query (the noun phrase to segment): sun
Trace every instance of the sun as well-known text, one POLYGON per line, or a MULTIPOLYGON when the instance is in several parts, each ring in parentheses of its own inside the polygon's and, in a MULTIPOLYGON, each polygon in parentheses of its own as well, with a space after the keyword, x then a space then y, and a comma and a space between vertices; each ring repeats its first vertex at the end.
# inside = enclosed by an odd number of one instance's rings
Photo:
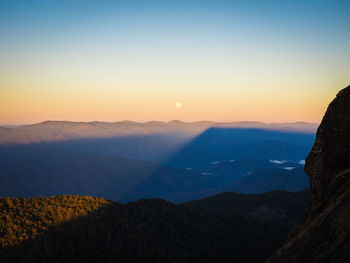
POLYGON ((175 104, 176 108, 180 109, 182 107, 182 103, 180 102, 178 102, 175 104))

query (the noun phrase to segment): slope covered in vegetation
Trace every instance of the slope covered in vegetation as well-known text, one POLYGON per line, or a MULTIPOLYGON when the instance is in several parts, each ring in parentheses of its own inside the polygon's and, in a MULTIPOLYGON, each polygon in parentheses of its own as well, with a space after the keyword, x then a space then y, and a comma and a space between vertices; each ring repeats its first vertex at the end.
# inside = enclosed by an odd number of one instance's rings
POLYGON ((38 197, 30 199, 8 198, 0 199, 0 205, 1 223, 0 228, 1 262, 261 262, 270 256, 282 243, 290 229, 289 225, 267 220, 243 216, 228 212, 218 211, 192 206, 187 207, 167 202, 161 199, 144 199, 126 204, 122 204, 98 198, 74 196, 55 196, 47 198, 38 197))
POLYGON ((78 217, 85 216, 89 213, 100 208, 104 205, 111 203, 103 198, 84 197, 78 196, 54 196, 49 198, 38 197, 29 199, 30 198, 4 198, 0 199, 0 243, 2 248, 7 248, 19 244, 24 240, 33 239, 51 228, 78 217))

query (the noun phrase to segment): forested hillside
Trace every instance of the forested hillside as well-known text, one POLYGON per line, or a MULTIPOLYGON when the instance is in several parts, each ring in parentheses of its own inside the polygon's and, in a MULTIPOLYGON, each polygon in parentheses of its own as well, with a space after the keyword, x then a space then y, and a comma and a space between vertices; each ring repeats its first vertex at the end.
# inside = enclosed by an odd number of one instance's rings
POLYGON ((261 262, 269 257, 280 245, 284 241, 291 226, 284 222, 278 222, 251 216, 242 216, 236 211, 220 211, 194 206, 177 205, 160 199, 145 199, 125 204, 114 202, 101 198, 74 196, 55 196, 47 198, 39 197, 30 199, 14 198, 6 198, 0 199, 0 209, 1 219, 0 228, 1 262, 182 262, 261 262))
POLYGON ((0 223, 0 243, 2 248, 7 248, 21 243, 22 241, 35 238, 53 227, 58 226, 65 222, 71 221, 72 219, 87 215, 89 213, 111 203, 105 199, 101 198, 74 196, 55 196, 48 198, 39 197, 31 198, 4 198, 0 199, 0 208, 1 212, 0 223))

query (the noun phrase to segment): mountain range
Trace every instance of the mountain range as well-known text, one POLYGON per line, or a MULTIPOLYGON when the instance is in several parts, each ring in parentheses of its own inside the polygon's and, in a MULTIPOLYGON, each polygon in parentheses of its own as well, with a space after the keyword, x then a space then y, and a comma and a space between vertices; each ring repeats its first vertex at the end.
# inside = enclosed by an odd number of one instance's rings
POLYGON ((318 124, 300 122, 294 123, 273 123, 269 124, 260 122, 214 122, 208 121, 190 122, 188 123, 176 120, 166 122, 154 121, 142 123, 130 121, 123 121, 111 123, 107 122, 80 122, 58 121, 47 121, 36 124, 9 127, 4 126, 0 126, 0 144, 30 143, 39 142, 59 141, 86 138, 104 138, 134 136, 142 136, 155 134, 159 135, 166 134, 185 138, 197 135, 206 130, 213 127, 222 128, 255 128, 257 129, 290 132, 315 133, 318 124))
MULTIPOLYGON (((163 123, 155 122, 144 124, 126 122, 113 124, 101 123, 83 123, 45 122, 40 124, 13 128, 5 128, 6 132, 17 138, 17 143, 0 144, 0 196, 12 196, 31 197, 39 195, 49 196, 56 194, 75 194, 99 196, 122 202, 132 201, 141 198, 163 198, 177 202, 192 200, 225 191, 234 191, 244 193, 259 193, 272 190, 282 190, 297 191, 309 187, 307 177, 300 168, 308 152, 311 148, 315 134, 306 132, 313 124, 258 124, 265 129, 245 128, 210 127, 195 136, 193 132, 213 124, 208 122, 190 123, 175 122, 163 123), (117 131, 119 136, 107 137, 117 131), (287 169, 298 169, 289 173, 287 169), (280 131, 288 128, 288 131, 280 131)), ((236 126, 251 125, 253 123, 235 123, 236 126)), ((234 125, 229 123, 220 126, 234 125)))

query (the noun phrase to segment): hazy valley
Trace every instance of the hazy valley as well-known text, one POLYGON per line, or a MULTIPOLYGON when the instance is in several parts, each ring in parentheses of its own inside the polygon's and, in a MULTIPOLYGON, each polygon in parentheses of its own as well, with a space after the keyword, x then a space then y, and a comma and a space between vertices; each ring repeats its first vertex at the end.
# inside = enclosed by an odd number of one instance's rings
POLYGON ((116 123, 82 123, 48 122, 27 126, 12 128, 4 128, 3 143, 0 147, 0 195, 28 197, 41 195, 48 196, 56 194, 74 194, 98 196, 124 202, 145 198, 163 198, 173 201, 185 201, 225 191, 232 191, 244 193, 260 193, 273 190, 299 191, 309 187, 308 180, 302 169, 305 158, 313 143, 315 125, 307 124, 273 124, 251 123, 215 124, 223 127, 208 127, 208 122, 196 123, 183 123, 179 121, 166 123, 157 122, 144 124, 128 122, 116 123), (233 127, 243 125, 253 126, 251 128, 233 127))

